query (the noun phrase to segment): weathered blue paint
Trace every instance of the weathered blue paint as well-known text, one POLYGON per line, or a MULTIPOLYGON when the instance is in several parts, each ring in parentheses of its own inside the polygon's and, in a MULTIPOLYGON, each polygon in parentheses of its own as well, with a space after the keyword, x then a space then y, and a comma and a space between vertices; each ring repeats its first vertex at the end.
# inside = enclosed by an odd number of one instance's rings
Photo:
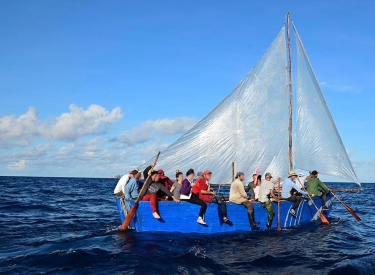
MULTIPOLYGON (((244 206, 235 204, 227 201, 228 217, 233 223, 233 226, 221 223, 217 204, 209 204, 205 217, 207 226, 202 226, 196 222, 199 210, 199 206, 185 202, 176 203, 172 202, 158 202, 158 211, 162 219, 160 220, 153 218, 149 202, 140 201, 137 212, 129 226, 139 232, 171 232, 194 233, 219 233, 239 231, 248 231, 252 230, 249 222, 246 208, 244 206)), ((304 199, 296 210, 297 218, 293 218, 289 213, 293 203, 285 201, 280 202, 280 216, 281 228, 287 228, 314 221, 320 219, 314 206, 309 199, 304 199)), ((259 202, 253 203, 255 214, 255 220, 260 222, 259 228, 266 230, 267 210, 262 207, 259 202)), ((328 211, 322 211, 327 218, 331 210, 333 198, 332 195, 327 195, 327 201, 328 211)), ((125 216, 119 199, 116 199, 117 206, 120 216, 121 224, 124 220, 125 216)), ((277 229, 277 215, 278 207, 277 203, 273 202, 274 209, 276 214, 273 220, 272 229, 277 229)), ((135 201, 125 201, 126 211, 129 211, 135 201)), ((314 198, 315 204, 321 209, 321 198, 314 198)))

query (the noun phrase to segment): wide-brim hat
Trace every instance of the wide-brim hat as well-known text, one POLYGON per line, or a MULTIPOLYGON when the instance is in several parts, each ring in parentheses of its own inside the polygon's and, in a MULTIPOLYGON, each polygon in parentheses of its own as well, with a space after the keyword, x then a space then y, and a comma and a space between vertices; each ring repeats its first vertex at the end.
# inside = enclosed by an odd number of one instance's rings
POLYGON ((297 176, 299 176, 294 172, 296 171, 292 170, 290 171, 289 172, 288 177, 297 176))

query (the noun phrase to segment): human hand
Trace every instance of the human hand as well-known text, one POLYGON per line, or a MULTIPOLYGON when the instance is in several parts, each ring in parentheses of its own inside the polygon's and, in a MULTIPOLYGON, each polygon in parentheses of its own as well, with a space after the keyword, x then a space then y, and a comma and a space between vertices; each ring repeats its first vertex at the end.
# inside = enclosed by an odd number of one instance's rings
POLYGON ((177 203, 181 201, 177 199, 173 196, 172 199, 173 197, 173 201, 177 203))
POLYGON ((155 167, 156 163, 154 161, 151 165, 151 167, 155 167))
POLYGON ((212 195, 216 195, 216 192, 212 190, 212 192, 211 190, 212 195))

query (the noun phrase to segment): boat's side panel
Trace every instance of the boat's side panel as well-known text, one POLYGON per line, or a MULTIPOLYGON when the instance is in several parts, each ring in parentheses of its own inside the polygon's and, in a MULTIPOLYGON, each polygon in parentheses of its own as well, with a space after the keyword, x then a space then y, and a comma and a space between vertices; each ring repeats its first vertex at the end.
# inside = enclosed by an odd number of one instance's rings
MULTIPOLYGON (((227 202, 228 217, 233 223, 233 227, 222 223, 219 215, 218 206, 215 204, 208 204, 205 220, 208 226, 199 225, 196 221, 198 216, 200 206, 185 202, 175 203, 170 201, 166 202, 158 202, 158 210, 162 219, 158 220, 153 218, 149 202, 140 202, 137 213, 130 226, 140 232, 164 232, 203 233, 215 233, 239 231, 251 231, 250 223, 248 219, 247 210, 244 206, 227 202)), ((289 212, 293 205, 292 202, 283 201, 280 205, 280 220, 281 228, 286 228, 296 226, 302 223, 310 222, 319 218, 316 209, 309 200, 304 199, 296 210, 297 218, 292 217, 289 212)), ((255 220, 260 222, 259 228, 266 229, 266 223, 268 215, 267 210, 262 207, 260 203, 253 203, 255 216, 255 220)), ((277 229, 278 213, 278 203, 272 202, 275 211, 275 215, 272 225, 272 229, 277 229)), ((124 219, 124 211, 122 210, 121 203, 117 199, 117 205, 120 215, 121 223, 124 219)), ((321 206, 321 198, 313 198, 319 209, 321 206)), ((128 201, 126 206, 128 211, 134 203, 133 201, 128 201)), ((327 205, 330 205, 332 201, 332 196, 327 196, 327 205)), ((330 210, 323 213, 328 216, 330 210)))
MULTIPOLYGON (((124 222, 126 214, 130 209, 134 202, 126 201, 122 200, 122 203, 120 199, 116 198, 116 203, 120 218, 121 224, 124 222)), ((137 215, 135 215, 130 224, 130 228, 136 228, 137 219, 137 215)))

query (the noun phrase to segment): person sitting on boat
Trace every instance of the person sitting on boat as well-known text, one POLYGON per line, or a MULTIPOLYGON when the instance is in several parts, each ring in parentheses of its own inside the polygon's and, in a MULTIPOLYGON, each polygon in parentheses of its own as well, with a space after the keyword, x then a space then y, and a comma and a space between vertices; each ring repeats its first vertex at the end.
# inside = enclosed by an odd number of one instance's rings
POLYGON ((169 177, 165 176, 164 171, 161 169, 158 170, 159 178, 159 182, 163 184, 164 184, 165 188, 169 189, 168 190, 173 186, 173 182, 172 181, 169 177))
POLYGON ((181 193, 180 197, 181 201, 185 201, 194 204, 200 205, 201 207, 200 206, 199 216, 196 222, 203 225, 207 225, 206 224, 204 220, 204 215, 207 209, 207 206, 205 202, 200 199, 198 195, 193 193, 192 190, 192 181, 194 177, 194 171, 193 169, 189 169, 186 173, 186 178, 183 180, 181 189, 180 193, 181 193))
POLYGON ((326 210, 330 209, 326 206, 326 195, 331 192, 330 191, 328 187, 322 182, 319 180, 318 175, 319 173, 315 170, 311 172, 311 176, 308 180, 307 185, 307 190, 309 194, 311 197, 316 196, 321 197, 322 201, 322 210, 326 210), (319 186, 322 189, 318 189, 319 186))
POLYGON ((196 184, 193 188, 192 192, 196 195, 198 195, 201 200, 205 202, 210 203, 218 204, 223 223, 225 223, 231 226, 234 224, 227 218, 227 207, 223 197, 223 199, 222 199, 218 196, 217 196, 215 191, 214 190, 210 188, 209 180, 211 179, 212 172, 208 170, 205 170, 203 174, 203 179, 196 180, 196 184))
POLYGON ((266 208, 268 212, 268 217, 266 225, 266 227, 270 229, 272 225, 273 218, 275 214, 274 208, 272 204, 270 199, 273 198, 274 201, 278 202, 278 198, 277 197, 274 193, 274 183, 279 182, 280 178, 273 182, 271 182, 272 177, 272 173, 266 173, 265 175, 265 179, 261 184, 259 194, 259 200, 261 203, 263 208, 266 208))
POLYGON ((253 190, 254 196, 254 201, 258 201, 259 197, 259 193, 262 182, 261 179, 261 175, 258 175, 257 177, 257 181, 256 185, 253 190))
POLYGON ((294 195, 296 194, 291 194, 292 189, 294 189, 299 193, 303 195, 307 195, 307 193, 301 189, 295 184, 295 180, 297 179, 298 175, 292 170, 291 170, 288 177, 284 181, 281 194, 282 198, 288 201, 294 202, 294 204, 292 208, 289 212, 292 216, 296 218, 296 213, 295 211, 299 205, 302 199, 302 196, 294 195))
POLYGON ((235 179, 236 180, 232 182, 230 189, 229 201, 237 204, 241 204, 247 208, 249 220, 252 228, 258 225, 260 224, 256 222, 255 222, 253 205, 251 203, 248 199, 247 193, 245 191, 243 183, 245 176, 243 172, 238 172, 236 175, 235 179))
POLYGON ((138 197, 139 191, 138 180, 139 180, 141 176, 141 172, 137 170, 133 170, 131 173, 132 176, 128 183, 125 186, 125 199, 130 199, 134 200, 138 197))
POLYGON ((252 179, 254 179, 250 182, 249 182, 247 186, 245 186, 245 192, 248 193, 249 193, 251 201, 255 201, 255 195, 254 188, 256 188, 258 181, 258 174, 254 173, 252 179))
MULTIPOLYGON (((145 186, 143 193, 140 194, 142 201, 150 201, 152 212, 153 217, 160 220, 160 216, 157 212, 157 195, 158 191, 161 191, 171 198, 176 202, 180 201, 167 189, 165 187, 162 183, 159 182, 159 175, 157 171, 152 171, 150 177, 147 182, 143 183, 148 185, 145 186)), ((143 174, 145 179, 147 178, 151 168, 155 166, 155 162, 148 167, 144 170, 143 174)))
POLYGON ((177 170, 176 173, 176 182, 175 182, 170 190, 171 193, 178 199, 180 199, 180 191, 182 187, 183 175, 183 173, 181 171, 177 170))
POLYGON ((126 185, 133 176, 132 172, 130 171, 125 175, 121 177, 116 186, 114 190, 114 194, 115 194, 117 198, 124 198, 125 196, 125 187, 126 185))
POLYGON ((193 186, 193 193, 199 193, 199 188, 195 186, 197 186, 200 182, 200 181, 204 181, 204 182, 206 181, 204 177, 204 173, 202 172, 198 172, 197 175, 196 182, 195 180, 195 185, 191 185, 193 186))

